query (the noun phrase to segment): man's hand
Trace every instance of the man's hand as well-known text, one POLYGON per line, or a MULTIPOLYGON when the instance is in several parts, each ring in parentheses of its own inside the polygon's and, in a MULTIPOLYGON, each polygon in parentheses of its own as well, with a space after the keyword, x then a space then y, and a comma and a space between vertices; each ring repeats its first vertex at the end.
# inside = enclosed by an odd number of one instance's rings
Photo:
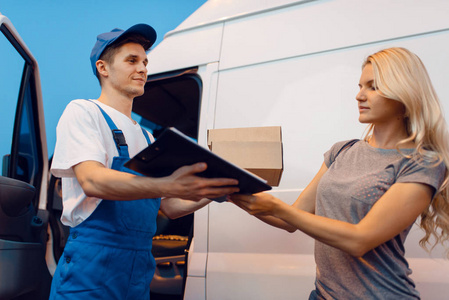
POLYGON ((162 183, 164 187, 163 194, 167 197, 180 198, 192 200, 200 200, 204 198, 208 198, 211 199, 235 193, 239 191, 239 188, 237 187, 238 181, 234 179, 224 178, 216 178, 210 179, 197 176, 194 174, 202 172, 207 169, 207 165, 204 163, 198 163, 188 166, 184 166, 173 172, 173 174, 167 177, 161 178, 162 183))

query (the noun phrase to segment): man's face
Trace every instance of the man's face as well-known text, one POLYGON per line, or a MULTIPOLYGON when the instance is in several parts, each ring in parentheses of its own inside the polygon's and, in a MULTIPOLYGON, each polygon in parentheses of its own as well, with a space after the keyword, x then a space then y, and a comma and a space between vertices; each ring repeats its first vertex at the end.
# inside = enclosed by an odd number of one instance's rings
POLYGON ((146 82, 147 71, 146 67, 148 62, 144 48, 140 44, 134 43, 128 43, 123 45, 122 45, 114 56, 111 63, 107 65, 108 75, 106 79, 111 86, 120 93, 127 97, 134 98, 143 94, 144 92, 144 86, 146 82))

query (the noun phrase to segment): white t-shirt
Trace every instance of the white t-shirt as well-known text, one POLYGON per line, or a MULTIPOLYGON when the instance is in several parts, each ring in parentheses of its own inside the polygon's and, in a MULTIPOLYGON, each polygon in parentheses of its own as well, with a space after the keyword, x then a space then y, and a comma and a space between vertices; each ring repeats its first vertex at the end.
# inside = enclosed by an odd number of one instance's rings
MULTIPOLYGON (((92 101, 99 105, 112 119, 118 129, 122 130, 127 142, 130 158, 149 145, 148 144, 139 124, 134 124, 132 120, 117 110, 96 100, 86 101, 88 100, 72 100, 67 106, 61 117, 57 126, 57 139, 51 169, 52 175, 62 178, 63 210, 61 220, 63 224, 73 227, 79 224, 91 215, 102 199, 87 197, 84 193, 74 174, 72 167, 81 162, 90 160, 99 162, 111 169, 113 157, 119 155, 109 127, 100 110, 92 101)), ((150 133, 150 140, 154 140, 150 133)))

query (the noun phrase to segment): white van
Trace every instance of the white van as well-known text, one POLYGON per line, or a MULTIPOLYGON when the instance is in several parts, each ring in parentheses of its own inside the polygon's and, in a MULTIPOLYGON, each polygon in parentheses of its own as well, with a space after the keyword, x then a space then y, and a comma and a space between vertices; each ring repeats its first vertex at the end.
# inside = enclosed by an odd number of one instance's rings
MULTIPOLYGON (((291 205, 319 169, 325 152, 337 141, 362 137, 365 127, 359 124, 355 97, 363 59, 380 49, 395 46, 406 47, 419 55, 428 69, 434 85, 446 111, 449 106, 449 89, 447 73, 449 69, 449 2, 445 0, 385 0, 371 1, 349 0, 247 0, 243 1, 209 0, 174 30, 166 35, 163 41, 149 53, 149 71, 145 94, 135 101, 134 112, 142 117, 141 123, 157 135, 163 127, 174 126, 206 147, 208 129, 271 126, 282 126, 284 169, 280 185, 271 192, 291 205)), ((153 300, 162 299, 164 295, 176 295, 187 300, 260 299, 306 299, 314 287, 315 269, 312 238, 298 232, 291 234, 267 225, 229 203, 213 203, 193 214, 172 222, 160 215, 153 251, 158 264, 151 288, 153 300)), ((0 41, 14 52, 24 76, 17 74, 17 88, 13 97, 6 98, 2 89, 2 104, 13 109, 9 134, 2 133, 2 144, 6 135, 12 136, 11 149, 0 153, 4 157, 0 182, 2 192, 11 187, 8 193, 0 194, 0 299, 11 299, 25 295, 32 299, 45 299, 55 262, 62 252, 68 232, 59 222, 61 207, 59 179, 49 176, 38 67, 32 55, 6 17, 0 15, 1 31, 6 38, 0 41), (11 199, 23 199, 22 207, 10 206, 11 199), (49 223, 49 240, 46 245, 45 229, 49 223)), ((444 248, 436 247, 430 256, 417 245, 423 231, 416 226, 410 234, 406 246, 409 263, 414 272, 412 276, 423 299, 446 299, 449 292, 449 261, 443 258, 444 248)))
MULTIPOLYGON (((445 109, 449 109, 449 2, 442 0, 421 1, 399 0, 360 1, 356 0, 312 1, 276 0, 249 0, 243 1, 209 0, 174 30, 167 34, 162 42, 149 53, 148 81, 145 95, 135 103, 135 112, 163 126, 175 126, 198 140, 199 144, 207 146, 207 129, 243 127, 282 126, 284 168, 281 184, 271 192, 288 203, 293 203, 318 170, 323 161, 323 154, 337 141, 363 137, 365 126, 358 123, 358 112, 355 97, 363 59, 380 49, 395 46, 405 47, 416 53, 424 62, 445 109)), ((189 250, 185 299, 306 299, 314 287, 315 269, 313 254, 313 239, 299 232, 292 234, 270 227, 229 203, 214 203, 195 213, 193 239, 189 250)), ((446 299, 449 292, 449 261, 443 258, 443 247, 436 247, 430 255, 417 244, 423 233, 417 226, 411 232, 406 245, 408 261, 414 272, 412 276, 423 299, 446 299)))

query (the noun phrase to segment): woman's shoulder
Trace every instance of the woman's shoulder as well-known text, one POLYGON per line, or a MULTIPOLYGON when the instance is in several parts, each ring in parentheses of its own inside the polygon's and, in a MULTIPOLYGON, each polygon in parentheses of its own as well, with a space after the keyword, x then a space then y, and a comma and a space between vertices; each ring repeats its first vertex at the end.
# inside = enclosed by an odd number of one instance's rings
POLYGON ((339 154, 350 149, 361 140, 357 139, 352 139, 350 140, 346 140, 337 142, 326 152, 324 156, 325 158, 325 162, 328 167, 333 163, 339 154))
POLYGON ((341 152, 352 147, 354 145, 360 141, 359 139, 351 139, 349 140, 345 140, 334 143, 330 150, 330 152, 335 153, 335 155, 337 155, 341 152))

